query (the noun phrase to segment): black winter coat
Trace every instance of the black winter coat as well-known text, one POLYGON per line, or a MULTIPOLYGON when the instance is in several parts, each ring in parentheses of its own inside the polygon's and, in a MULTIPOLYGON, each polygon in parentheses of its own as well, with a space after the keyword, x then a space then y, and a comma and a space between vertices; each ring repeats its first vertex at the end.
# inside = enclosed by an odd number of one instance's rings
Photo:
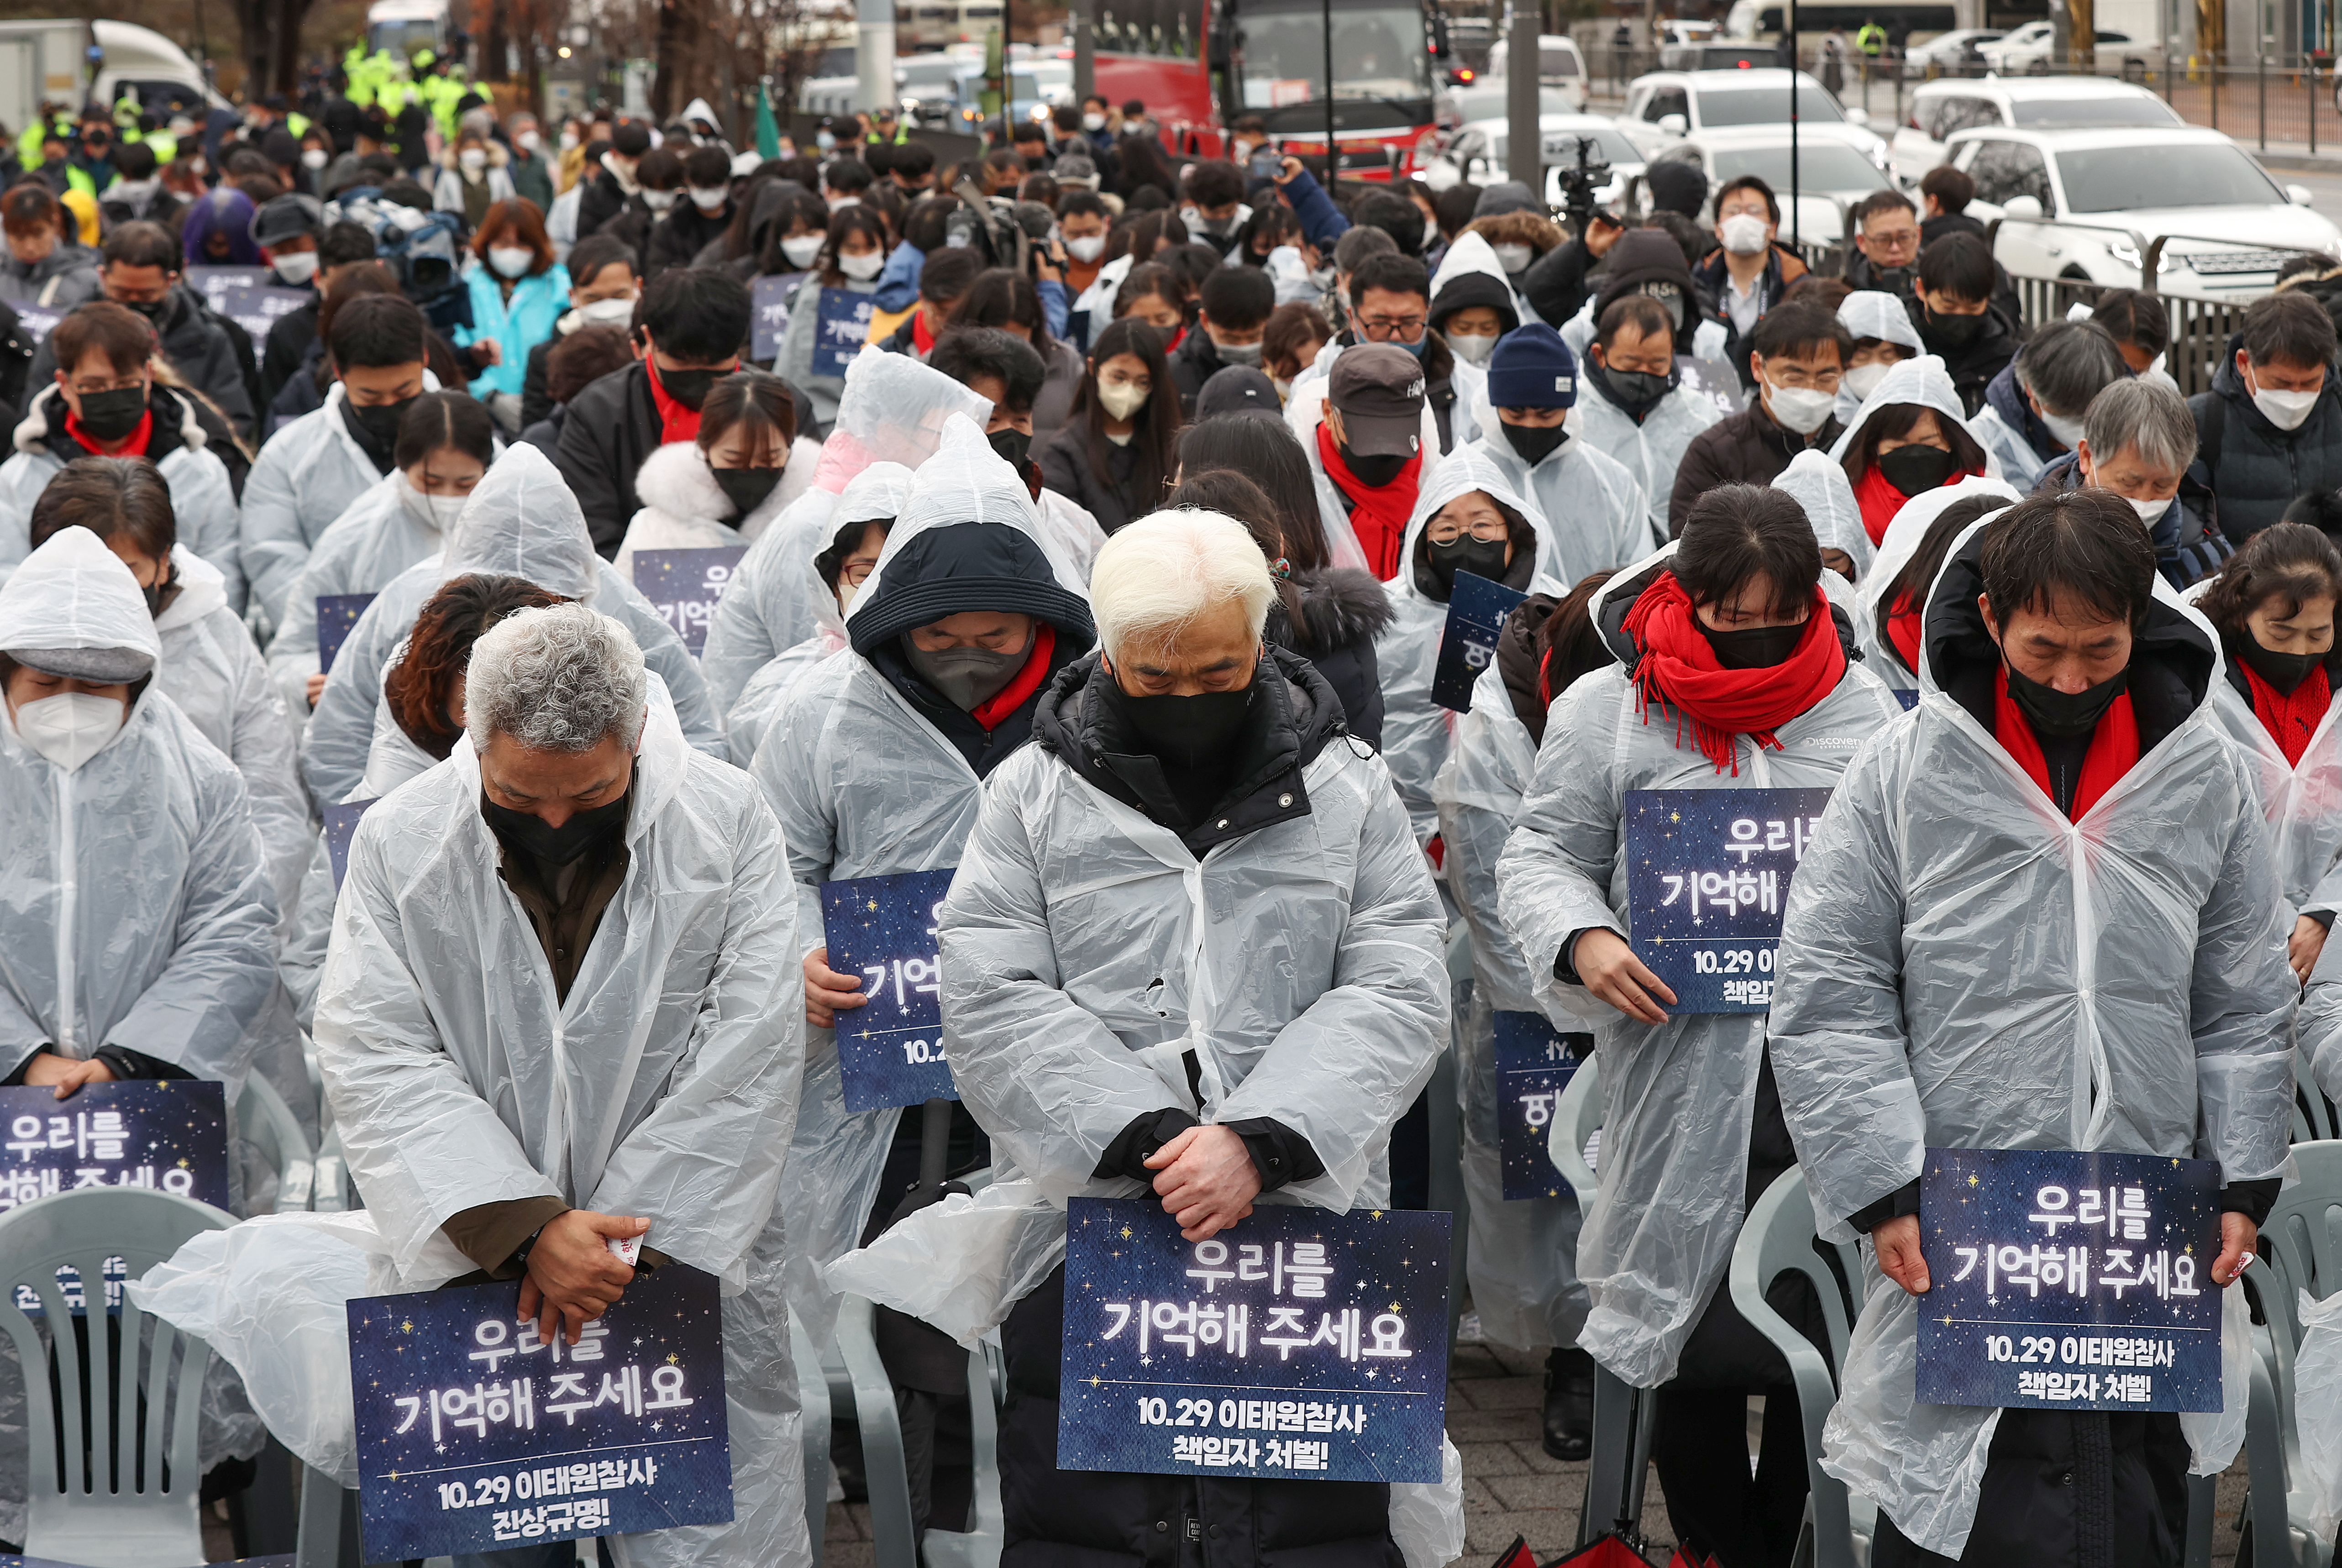
POLYGON ((2239 547, 2254 533, 2278 522, 2297 497, 2342 489, 2342 393, 2330 367, 2319 397, 2303 424, 2292 432, 2280 431, 2256 407, 2234 363, 2240 338, 2232 338, 2209 391, 2187 399, 2199 437, 2199 451, 2181 494, 2207 493, 2212 499, 2214 519, 2220 532, 2239 547))
POLYGON ((1800 451, 1809 447, 1827 451, 1843 431, 1834 416, 1809 438, 1780 427, 1765 411, 1761 398, 1752 398, 1748 407, 1698 434, 1687 445, 1679 464, 1669 503, 1670 533, 1678 536, 1695 502, 1708 490, 1722 484, 1771 484, 1800 451))
POLYGON ((645 263, 646 278, 669 267, 691 267, 703 247, 721 238, 733 221, 736 207, 730 201, 714 215, 702 213, 686 191, 650 230, 645 263))
POLYGON ((1376 638, 1396 615, 1386 592, 1369 572, 1354 568, 1329 567, 1318 572, 1296 574, 1290 581, 1300 601, 1302 626, 1296 628, 1282 596, 1274 603, 1263 634, 1267 642, 1308 659, 1341 699, 1347 731, 1380 749, 1385 711, 1375 646, 1376 638))
POLYGON ((1137 454, 1134 447, 1106 444, 1105 455, 1109 473, 1101 476, 1090 463, 1087 448, 1087 419, 1086 414, 1064 424, 1036 454, 1045 486, 1086 509, 1109 536, 1134 519, 1156 509, 1160 498, 1137 494, 1137 454))
POLYGON ((577 215, 575 235, 581 239, 597 233, 626 205, 627 195, 608 169, 601 169, 593 177, 581 195, 577 215))
POLYGON ((316 340, 322 300, 314 295, 308 303, 279 318, 271 325, 265 342, 260 374, 260 408, 265 410, 274 403, 286 383, 305 365, 309 345, 316 340))
POLYGON ((1984 407, 1987 386, 2011 363, 2021 345, 2020 334, 1997 301, 1988 305, 1983 318, 1985 325, 1972 340, 1955 350, 1939 346, 1929 333, 1927 313, 1916 298, 1905 299, 1907 312, 1930 354, 1939 355, 1961 400, 1966 414, 1972 417, 1984 407))

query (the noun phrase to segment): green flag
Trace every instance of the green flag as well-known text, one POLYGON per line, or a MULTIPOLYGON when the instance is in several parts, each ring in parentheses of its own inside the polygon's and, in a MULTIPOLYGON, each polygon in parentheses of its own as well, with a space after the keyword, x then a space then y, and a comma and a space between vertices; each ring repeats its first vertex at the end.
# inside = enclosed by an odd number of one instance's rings
POLYGON ((756 125, 756 137, 759 156, 766 159, 777 158, 780 151, 778 130, 770 98, 770 77, 760 80, 756 125))

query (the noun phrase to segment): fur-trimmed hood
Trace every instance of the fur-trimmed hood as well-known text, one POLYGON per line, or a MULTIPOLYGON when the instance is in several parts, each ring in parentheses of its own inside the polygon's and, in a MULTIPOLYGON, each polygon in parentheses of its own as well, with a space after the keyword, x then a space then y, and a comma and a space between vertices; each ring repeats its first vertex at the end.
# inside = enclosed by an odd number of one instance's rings
POLYGON ((1527 245, 1540 257, 1562 243, 1563 234, 1558 225, 1547 218, 1528 211, 1513 211, 1474 218, 1461 232, 1480 234, 1490 245, 1513 244, 1527 245))
POLYGON ((1312 648, 1321 651, 1348 646, 1376 638, 1394 621, 1396 613, 1383 585, 1368 572, 1357 568, 1329 567, 1315 572, 1296 574, 1292 580, 1300 599, 1302 615, 1312 648))
POLYGON ((645 507, 681 522, 720 523, 737 531, 744 539, 754 539, 766 524, 810 486, 820 454, 820 444, 801 436, 793 444, 781 478, 765 502, 746 517, 731 516, 731 503, 716 479, 705 454, 694 442, 674 442, 659 446, 645 460, 636 477, 636 494, 645 507))
MULTIPOLYGON (((490 171, 505 168, 510 161, 509 154, 502 144, 491 139, 485 144, 489 161, 483 172, 483 178, 490 171)), ((449 172, 461 175, 460 145, 451 145, 443 148, 439 160, 440 166, 449 172)))

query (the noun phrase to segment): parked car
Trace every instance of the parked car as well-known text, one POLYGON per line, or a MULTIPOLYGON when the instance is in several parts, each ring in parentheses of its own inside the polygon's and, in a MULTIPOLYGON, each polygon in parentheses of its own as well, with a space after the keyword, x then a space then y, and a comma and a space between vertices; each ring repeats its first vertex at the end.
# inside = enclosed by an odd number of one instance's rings
MULTIPOLYGON (((2017 74, 2046 75, 2058 68, 2059 30, 2047 22, 2029 23, 1996 44, 1981 47, 1979 53, 1989 70, 2002 75, 2017 74)), ((2095 71, 2143 81, 2148 70, 2161 68, 2165 52, 2160 41, 2099 27, 2095 33, 2095 71)))
POLYGON ((1924 78, 1931 69, 1947 72, 1982 68, 1981 46, 1997 43, 2007 37, 2006 30, 1995 28, 1958 28, 1935 35, 1924 43, 1907 44, 1902 59, 1906 79, 1924 78))
MULTIPOLYGON (((1583 56, 1575 40, 1566 35, 1540 35, 1538 41, 1540 98, 1543 112, 1583 113, 1588 98, 1588 75, 1583 56)), ((1501 39, 1491 47, 1485 68, 1472 85, 1473 90, 1484 92, 1500 88, 1508 79, 1509 49, 1501 39)))
MULTIPOLYGON (((1619 127, 1647 154, 1655 154, 1685 136, 1716 130, 1788 125, 1791 73, 1782 69, 1751 68, 1718 71, 1651 73, 1628 84, 1626 109, 1618 117, 1619 127)), ((1851 147, 1884 172, 1892 168, 1889 144, 1867 128, 1869 117, 1860 109, 1847 109, 1808 73, 1796 75, 1797 112, 1803 136, 1816 144, 1834 140, 1851 147)))
POLYGON ((1705 43, 1668 46, 1661 51, 1660 68, 1669 71, 1731 70, 1748 68, 1781 68, 1787 65, 1777 45, 1744 41, 1735 42, 1712 40, 1705 43))
POLYGON ((2099 129, 1967 129, 1954 135, 1947 160, 1976 179, 1978 195, 1967 211, 1987 221, 1998 217, 1995 255, 2013 274, 2141 287, 2144 247, 2165 237, 2157 275, 2146 285, 2177 294, 2226 298, 2255 296, 2273 289, 2277 269, 2290 254, 2313 254, 2342 262, 2342 228, 2308 208, 2312 193, 2298 185, 2280 187, 2240 145, 2220 132, 2191 126, 2099 129))
MULTIPOLYGON (((1894 188, 1889 176, 1858 149, 1839 139, 1799 135, 1795 206, 1791 203, 1790 140, 1787 126, 1745 126, 1694 134, 1660 151, 1651 162, 1695 162, 1708 176, 1711 191, 1730 179, 1755 174, 1773 188, 1783 207, 1778 235, 1785 243, 1794 236, 1803 244, 1829 243, 1845 238, 1849 208, 1877 190, 1894 188)), ((1712 218, 1712 205, 1702 218, 1712 218)))
POLYGON ((1892 156, 1897 177, 1911 183, 1944 160, 1946 141, 1959 130, 2004 126, 2043 130, 2060 127, 2174 126, 2184 123, 2165 101, 2145 87, 2103 77, 2066 76, 1936 80, 1919 85, 1912 91, 1906 123, 1894 133, 1892 156))
MULTIPOLYGON (((1606 206, 1623 199, 1632 178, 1644 171, 1646 163, 1641 151, 1606 116, 1552 113, 1540 115, 1541 155, 1546 169, 1546 200, 1556 207, 1562 201, 1561 168, 1576 166, 1580 142, 1590 137, 1589 160, 1609 165, 1610 181, 1596 190, 1597 205, 1606 206)), ((1416 174, 1435 190, 1445 190, 1464 180, 1482 186, 1513 177, 1508 156, 1508 122, 1501 117, 1468 122, 1447 135, 1436 149, 1419 160, 1416 174)))

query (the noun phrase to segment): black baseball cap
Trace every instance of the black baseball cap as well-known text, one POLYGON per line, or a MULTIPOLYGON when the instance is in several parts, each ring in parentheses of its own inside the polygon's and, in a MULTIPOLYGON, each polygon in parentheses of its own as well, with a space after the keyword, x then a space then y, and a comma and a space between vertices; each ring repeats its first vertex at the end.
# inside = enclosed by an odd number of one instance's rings
POLYGON ((1328 403, 1341 414, 1346 446, 1360 456, 1414 455, 1420 448, 1420 417, 1426 403, 1426 377, 1423 365, 1410 352, 1394 345, 1370 343, 1344 349, 1335 362, 1329 376, 1328 403))

